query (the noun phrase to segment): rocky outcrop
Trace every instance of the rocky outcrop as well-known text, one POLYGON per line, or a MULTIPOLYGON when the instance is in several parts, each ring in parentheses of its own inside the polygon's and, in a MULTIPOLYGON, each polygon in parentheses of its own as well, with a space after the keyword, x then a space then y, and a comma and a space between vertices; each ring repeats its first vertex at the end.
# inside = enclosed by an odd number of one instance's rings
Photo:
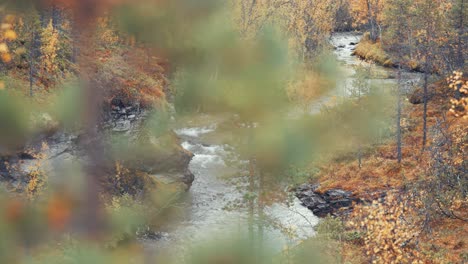
MULTIPOLYGON (((149 116, 149 111, 141 108, 137 105, 124 105, 119 100, 111 103, 110 109, 103 110, 103 121, 100 126, 102 138, 96 140, 103 142, 106 156, 104 162, 105 171, 109 175, 104 175, 106 185, 105 189, 114 192, 125 192, 138 189, 142 190, 163 184, 177 185, 179 189, 187 190, 195 178, 188 168, 193 154, 182 148, 176 135, 172 132, 168 132, 157 137, 145 137, 141 136, 149 116), (134 147, 129 151, 119 150, 115 151, 111 146, 114 142, 110 142, 108 135, 115 136, 122 136, 128 146, 134 147), (115 165, 117 161, 123 163, 126 171, 126 179, 116 182, 116 172, 115 165)), ((93 144, 83 142, 84 135, 79 132, 67 133, 57 128, 53 133, 42 133, 26 144, 23 149, 12 155, 0 157, 0 180, 6 181, 20 191, 27 185, 29 175, 35 170, 39 170, 45 173, 49 179, 53 180, 60 168, 72 163, 83 165, 87 163, 86 153, 82 148, 87 144, 93 144)))
POLYGON ((339 189, 332 189, 328 190, 323 193, 318 192, 319 184, 303 184, 296 189, 296 195, 301 202, 305 206, 309 209, 316 215, 320 217, 324 217, 328 215, 338 215, 350 212, 353 206, 353 202, 358 200, 353 197, 351 192, 346 191, 339 189))

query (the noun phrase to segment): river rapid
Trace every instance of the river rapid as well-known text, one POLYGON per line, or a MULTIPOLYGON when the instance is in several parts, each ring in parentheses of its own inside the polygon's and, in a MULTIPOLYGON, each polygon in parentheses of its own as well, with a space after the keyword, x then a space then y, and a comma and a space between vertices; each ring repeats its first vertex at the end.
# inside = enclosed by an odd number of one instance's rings
MULTIPOLYGON (((241 234, 247 234, 248 228, 248 212, 246 207, 232 205, 245 203, 243 198, 247 189, 247 183, 245 167, 245 161, 240 160, 232 146, 204 139, 217 133, 223 133, 219 131, 220 119, 207 115, 196 117, 204 121, 202 125, 194 121, 188 121, 175 131, 183 141, 182 146, 195 155, 190 164, 190 169, 195 176, 193 184, 188 192, 184 207, 187 213, 175 226, 175 228, 162 234, 161 238, 156 241, 145 241, 146 246, 150 249, 173 250, 175 254, 183 254, 192 246, 217 237, 228 237, 241 234)), ((265 208, 266 216, 272 224, 266 227, 264 238, 267 248, 278 252, 285 247, 295 245, 300 241, 314 236, 314 226, 320 221, 307 208, 301 205, 299 200, 295 197, 290 199, 288 203, 277 202, 265 208)), ((356 65, 366 63, 352 55, 355 44, 359 42, 361 35, 352 33, 338 33, 331 36, 330 41, 335 48, 335 52, 339 65, 338 71, 341 76, 335 88, 314 103, 310 105, 309 113, 315 113, 320 111, 321 107, 337 96, 346 97, 348 93, 347 89, 352 85, 356 65)), ((369 81, 380 86, 388 86, 396 84, 396 70, 373 65, 373 71, 380 72, 382 76, 369 81)), ((416 82, 421 78, 418 73, 404 73, 405 82, 409 84, 416 82)))

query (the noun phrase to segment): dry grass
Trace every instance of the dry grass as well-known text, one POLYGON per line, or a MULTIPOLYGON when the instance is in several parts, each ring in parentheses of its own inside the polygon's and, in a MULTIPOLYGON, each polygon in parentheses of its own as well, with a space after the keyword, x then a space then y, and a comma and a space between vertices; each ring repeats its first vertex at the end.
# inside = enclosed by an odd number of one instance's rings
POLYGON ((357 45, 355 50, 353 54, 367 61, 372 61, 384 66, 389 67, 395 66, 390 57, 386 54, 381 45, 379 41, 375 42, 375 43, 365 38, 364 37, 358 45, 357 45))
POLYGON ((468 260, 468 224, 462 220, 443 218, 431 224, 431 232, 423 233, 420 239, 422 241, 421 246, 423 253, 424 253, 432 257, 434 263, 466 263, 468 260))
MULTIPOLYGON (((382 45, 379 39, 375 43, 369 39, 369 35, 368 33, 363 36, 363 38, 358 44, 353 54, 367 61, 372 61, 380 65, 387 67, 395 67, 397 66, 390 56, 385 50, 382 45)), ((422 67, 421 62, 409 57, 405 56, 402 61, 402 64, 404 68, 414 71, 421 71, 422 67)), ((438 69, 435 69, 435 72, 438 72, 438 69)))

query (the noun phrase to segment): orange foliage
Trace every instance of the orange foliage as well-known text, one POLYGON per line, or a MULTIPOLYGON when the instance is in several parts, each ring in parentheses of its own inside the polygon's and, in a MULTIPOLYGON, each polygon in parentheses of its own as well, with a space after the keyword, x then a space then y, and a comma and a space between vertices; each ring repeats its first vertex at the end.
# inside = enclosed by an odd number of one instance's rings
POLYGON ((64 197, 56 194, 49 200, 46 211, 47 218, 49 227, 53 230, 59 231, 64 229, 69 222, 71 218, 71 210, 72 210, 70 201, 64 197))
MULTIPOLYGON (((363 166, 360 170, 356 161, 350 162, 348 161, 329 163, 320 167, 319 181, 321 186, 319 191, 325 191, 332 188, 339 188, 352 191, 355 196, 369 200, 374 200, 384 193, 395 190, 400 190, 412 183, 432 177, 432 175, 427 175, 432 161, 429 151, 423 153, 419 150, 422 140, 422 117, 423 105, 410 105, 404 113, 403 160, 400 166, 396 160, 396 144, 392 140, 378 147, 371 153, 364 156, 363 161, 363 166)), ((463 263, 463 253, 467 252, 468 245, 465 241, 468 236, 468 226, 463 220, 448 218, 436 218, 429 222, 431 233, 422 232, 417 238, 420 255, 415 252, 412 247, 398 250, 411 250, 403 255, 412 257, 419 260, 427 258, 434 262, 423 262, 426 263, 463 263)), ((410 219, 413 226, 405 226, 390 214, 388 214, 389 210, 400 210, 397 206, 402 204, 402 200, 375 204, 370 207, 358 207, 354 214, 354 221, 358 226, 362 219, 367 219, 365 226, 373 226, 373 230, 368 237, 366 249, 371 252, 366 256, 373 258, 379 263, 392 263, 389 259, 383 261, 375 258, 378 254, 380 258, 398 258, 398 254, 383 256, 388 241, 394 239, 387 236, 387 240, 380 236, 371 233, 383 231, 388 227, 393 230, 409 228, 413 231, 407 234, 414 234, 418 215, 416 210, 405 209, 405 218, 410 219), (361 219, 358 223, 356 219, 361 219)), ((435 93, 428 104, 428 127, 434 126, 437 120, 444 116, 449 125, 448 130, 454 142, 458 146, 450 162, 460 165, 466 155, 467 147, 466 148, 467 119, 447 115, 449 97, 453 94, 453 89, 449 89, 444 81, 440 81, 434 84, 435 93)), ((465 218, 467 201, 454 201, 450 208, 465 218)), ((358 249, 351 245, 346 245, 344 255, 356 254, 358 249)), ((399 259, 400 263, 411 263, 399 259)), ((394 250, 389 245, 387 250, 394 250)))
POLYGON ((447 82, 449 83, 449 87, 458 93, 457 98, 452 98, 451 101, 452 107, 451 105, 450 113, 456 117, 460 117, 467 118, 468 110, 468 80, 463 78, 463 73, 455 71, 451 77, 447 78, 447 82))
POLYGON ((360 206, 356 207, 352 217, 351 227, 360 230, 364 235, 364 249, 366 254, 372 263, 416 263, 414 264, 424 263, 424 258, 420 252, 415 247, 415 241, 421 232, 421 219, 410 214, 410 204, 413 202, 411 197, 402 197, 400 194, 390 193, 384 199, 384 201, 379 202, 375 200, 372 205, 360 206))
POLYGON ((468 236, 468 225, 463 220, 443 218, 431 224, 431 233, 422 233, 420 240, 424 241, 421 245, 422 250, 427 252, 430 251, 434 251, 439 257, 434 258, 434 263, 462 263, 467 259, 462 259, 462 256, 468 252, 468 244, 467 240, 468 236))
POLYGON ((25 211, 25 207, 23 202, 19 199, 12 199, 7 202, 6 207, 5 217, 8 222, 10 223, 14 223, 20 220, 23 216, 25 211))
MULTIPOLYGON (((373 153, 369 154, 363 158, 363 167, 359 170, 357 162, 337 162, 330 164, 326 164, 320 167, 321 171, 319 178, 323 189, 334 188, 341 188, 355 192, 358 195, 368 196, 368 193, 379 190, 402 187, 405 183, 413 181, 425 173, 430 161, 428 155, 414 149, 421 145, 423 128, 421 118, 423 109, 423 105, 407 106, 403 120, 410 124, 404 125, 403 147, 402 151, 403 157, 403 161, 401 165, 396 164, 397 155, 396 150, 396 143, 392 140, 377 147, 373 153)), ((428 127, 435 125, 436 119, 446 113, 447 94, 451 93, 447 90, 444 80, 434 84, 435 90, 435 94, 428 104, 428 127)), ((462 121, 452 122, 451 130, 455 129, 462 121)))

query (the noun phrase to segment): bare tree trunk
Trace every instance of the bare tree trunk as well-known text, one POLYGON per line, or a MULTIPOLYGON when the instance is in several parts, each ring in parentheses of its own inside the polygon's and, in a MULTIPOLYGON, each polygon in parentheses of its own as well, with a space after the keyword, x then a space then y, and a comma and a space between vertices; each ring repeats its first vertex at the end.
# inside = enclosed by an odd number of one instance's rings
POLYGON ((34 76, 33 78, 34 70, 34 45, 35 35, 35 31, 36 30, 32 29, 31 38, 31 45, 29 53, 29 93, 30 97, 33 97, 33 90, 34 76))
POLYGON ((359 143, 358 150, 358 166, 360 170, 362 167, 362 148, 360 144, 359 143))
POLYGON ((371 3, 370 0, 367 0, 368 21, 370 28, 370 36, 371 40, 375 42, 377 39, 377 31, 376 27, 375 14, 373 14, 372 8, 373 8, 371 3))
POLYGON ((52 6, 51 15, 52 21, 52 25, 54 29, 60 32, 61 30, 62 16, 60 8, 56 5, 55 4, 52 6))
POLYGON ((462 40, 464 33, 466 27, 464 19, 465 14, 464 13, 464 0, 461 0, 460 7, 459 23, 458 36, 458 43, 457 47, 458 51, 457 62, 457 67, 461 69, 463 69, 466 53, 463 52, 465 43, 462 40))
POLYGON ((85 209, 83 222, 86 236, 90 239, 94 239, 99 236, 102 229, 102 208, 99 195, 99 178, 104 174, 103 161, 104 154, 103 151, 103 146, 98 134, 97 127, 99 122, 101 97, 99 90, 93 85, 93 81, 89 79, 90 72, 87 69, 88 65, 87 60, 91 58, 93 48, 92 39, 92 33, 90 27, 85 27, 85 31, 81 32, 79 40, 80 51, 84 51, 79 56, 79 60, 80 72, 82 76, 83 88, 83 99, 85 103, 82 119, 84 125, 85 133, 84 148, 89 158, 89 162, 86 166, 86 184, 85 209))
POLYGON ((94 240, 100 236, 104 226, 102 204, 99 195, 100 178, 104 175, 105 170, 103 144, 101 140, 97 129, 100 117, 102 98, 101 92, 92 81, 95 70, 90 67, 88 61, 94 57, 95 47, 93 40, 95 25, 95 21, 98 9, 94 0, 81 0, 79 5, 75 10, 75 26, 77 41, 77 47, 79 47, 78 61, 83 89, 83 93, 84 110, 82 113, 82 121, 84 128, 84 132, 83 147, 89 160, 85 166, 86 180, 86 187, 84 200, 83 225, 85 236, 90 240, 94 240))
POLYGON ((427 114, 428 94, 428 69, 429 71, 428 65, 428 61, 427 63, 428 58, 426 57, 425 68, 424 73, 423 92, 423 134, 422 147, 422 151, 426 150, 425 149, 427 138, 427 114))
POLYGON ((401 112, 402 108, 401 103, 401 83, 402 79, 401 74, 401 64, 399 64, 398 69, 398 74, 397 95, 397 157, 398 163, 401 163, 402 159, 402 140, 401 121, 401 112))
POLYGON ((257 222, 258 228, 258 240, 259 262, 260 262, 263 256, 262 257, 263 252, 264 234, 264 224, 265 219, 264 210, 265 188, 264 175, 260 170, 259 175, 259 179, 258 200, 258 224, 257 222))
MULTIPOLYGON (((254 245, 255 238, 254 232, 255 212, 255 200, 254 202, 255 197, 253 195, 255 191, 255 159, 252 155, 249 159, 249 185, 248 192, 249 190, 248 205, 248 220, 249 238, 252 248, 255 244, 254 245)), ((248 142, 249 146, 247 147, 251 148, 253 140, 253 125, 252 122, 249 126, 249 137, 248 142)))

